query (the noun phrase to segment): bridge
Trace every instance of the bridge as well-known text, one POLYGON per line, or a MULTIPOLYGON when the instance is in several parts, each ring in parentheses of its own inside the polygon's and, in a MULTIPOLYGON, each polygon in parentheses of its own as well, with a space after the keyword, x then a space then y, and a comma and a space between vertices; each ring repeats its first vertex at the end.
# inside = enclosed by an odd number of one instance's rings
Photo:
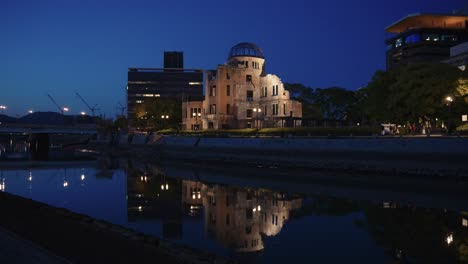
POLYGON ((61 125, 46 125, 24 124, 0 124, 0 134, 70 134, 93 135, 97 134, 96 125, 92 124, 67 126, 61 125))

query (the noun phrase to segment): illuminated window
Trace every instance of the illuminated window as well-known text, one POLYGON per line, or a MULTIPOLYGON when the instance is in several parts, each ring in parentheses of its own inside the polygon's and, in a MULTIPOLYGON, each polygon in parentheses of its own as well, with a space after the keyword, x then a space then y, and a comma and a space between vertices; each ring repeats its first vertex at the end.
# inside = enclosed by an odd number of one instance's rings
POLYGON ((200 82, 189 82, 189 85, 192 85, 190 86, 195 85, 202 85, 202 83, 200 82))
POLYGON ((420 41, 420 35, 418 34, 414 34, 407 36, 405 39, 405 44, 407 44, 416 43, 420 41))
POLYGON ((141 100, 136 100, 137 105, 138 104, 142 104, 144 102, 141 100))
POLYGON ((467 227, 468 227, 468 219, 462 219, 462 226, 467 227))
POLYGON ((440 40, 440 36, 437 34, 425 34, 424 37, 425 41, 438 41, 440 40))
POLYGON ((396 40, 395 43, 395 48, 397 48, 403 45, 403 40, 404 39, 400 38, 396 40))

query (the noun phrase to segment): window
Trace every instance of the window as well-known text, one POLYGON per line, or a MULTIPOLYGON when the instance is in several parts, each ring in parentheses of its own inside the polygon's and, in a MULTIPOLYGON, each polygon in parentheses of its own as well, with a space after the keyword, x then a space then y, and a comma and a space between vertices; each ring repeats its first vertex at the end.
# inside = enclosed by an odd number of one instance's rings
POLYGON ((210 114, 216 114, 216 104, 212 104, 211 106, 210 104, 210 114))
POLYGON ((403 45, 403 39, 402 38, 398 38, 395 42, 395 48, 397 48, 403 45))
POLYGON ((267 105, 264 106, 264 111, 263 115, 266 116, 267 114, 267 105))
POLYGON ((273 96, 277 96, 278 94, 278 85, 273 85, 272 94, 273 96))
POLYGON ((191 108, 190 111, 190 118, 201 117, 201 108, 191 108))
POLYGON ((455 35, 442 35, 441 38, 442 41, 457 41, 458 39, 459 38, 455 35))
POLYGON ((248 90, 246 96, 247 94, 246 99, 248 101, 253 101, 253 92, 252 90, 248 90))
POLYGON ((216 96, 216 85, 213 85, 210 90, 210 96, 216 96))
POLYGON ((226 225, 229 225, 230 223, 230 216, 228 213, 226 216, 226 225))
POLYGON ((286 105, 284 102, 283 107, 283 115, 286 115, 286 105))
POLYGON ((228 114, 229 116, 230 112, 230 104, 227 104, 226 107, 226 114, 228 114))
POLYGON ((272 107, 272 115, 278 115, 278 104, 273 104, 272 107))
POLYGON ((416 43, 420 41, 420 35, 418 34, 414 34, 407 36, 405 39, 405 44, 409 44, 416 43))
POLYGON ((245 230, 246 234, 251 234, 252 230, 252 227, 250 226, 246 226, 245 230))
POLYGON ((230 201, 229 196, 226 196, 226 206, 229 207, 230 205, 230 201))
POLYGON ((246 75, 246 81, 248 82, 252 82, 252 76, 250 75, 246 75))
POLYGON ((246 209, 246 219, 252 219, 253 217, 253 210, 251 209, 246 209))
POLYGON ((247 109, 246 112, 246 117, 248 118, 252 118, 253 114, 253 110, 251 109, 247 109))
POLYGON ((439 41, 440 39, 439 35, 437 34, 425 34, 424 37, 425 40, 428 41, 439 41))
POLYGON ((230 96, 230 85, 227 85, 226 90, 226 95, 229 96, 230 96))
POLYGON ((262 87, 262 97, 266 97, 267 95, 267 87, 262 87))
POLYGON ((277 226, 278 224, 278 216, 273 214, 272 215, 272 224, 277 226))
POLYGON ((226 79, 229 80, 230 80, 230 76, 229 72, 226 72, 226 79))

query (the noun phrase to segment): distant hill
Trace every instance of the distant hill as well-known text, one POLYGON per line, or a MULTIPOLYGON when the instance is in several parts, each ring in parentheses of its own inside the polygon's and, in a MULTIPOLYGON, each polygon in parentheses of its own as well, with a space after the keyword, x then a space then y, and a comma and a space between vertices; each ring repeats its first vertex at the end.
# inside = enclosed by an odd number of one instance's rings
POLYGON ((5 115, 0 115, 0 122, 4 124, 11 123, 23 124, 38 125, 65 125, 88 124, 95 124, 95 118, 85 115, 86 116, 78 115, 62 115, 61 113, 53 112, 35 112, 30 114, 29 114, 19 118, 16 118, 5 115))
POLYGON ((55 112, 35 112, 31 114, 29 114, 18 119, 17 123, 25 124, 46 125, 62 125, 73 122, 73 118, 71 115, 69 118, 59 113, 55 112), (66 119, 71 119, 67 122, 68 120, 66 119))
POLYGON ((7 123, 14 123, 18 120, 17 119, 6 115, 0 114, 0 123, 6 124, 7 123))

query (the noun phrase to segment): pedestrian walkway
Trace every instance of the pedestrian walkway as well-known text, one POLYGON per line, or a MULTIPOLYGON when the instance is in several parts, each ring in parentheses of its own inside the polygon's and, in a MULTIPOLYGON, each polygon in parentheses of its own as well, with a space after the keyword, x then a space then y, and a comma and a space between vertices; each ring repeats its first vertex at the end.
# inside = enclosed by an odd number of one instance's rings
POLYGON ((41 264, 50 263, 55 264, 62 263, 70 263, 65 260, 58 257, 50 253, 46 250, 35 244, 22 238, 15 234, 1 227, 0 228, 0 263, 5 264, 18 264, 22 263, 29 264, 41 264))

